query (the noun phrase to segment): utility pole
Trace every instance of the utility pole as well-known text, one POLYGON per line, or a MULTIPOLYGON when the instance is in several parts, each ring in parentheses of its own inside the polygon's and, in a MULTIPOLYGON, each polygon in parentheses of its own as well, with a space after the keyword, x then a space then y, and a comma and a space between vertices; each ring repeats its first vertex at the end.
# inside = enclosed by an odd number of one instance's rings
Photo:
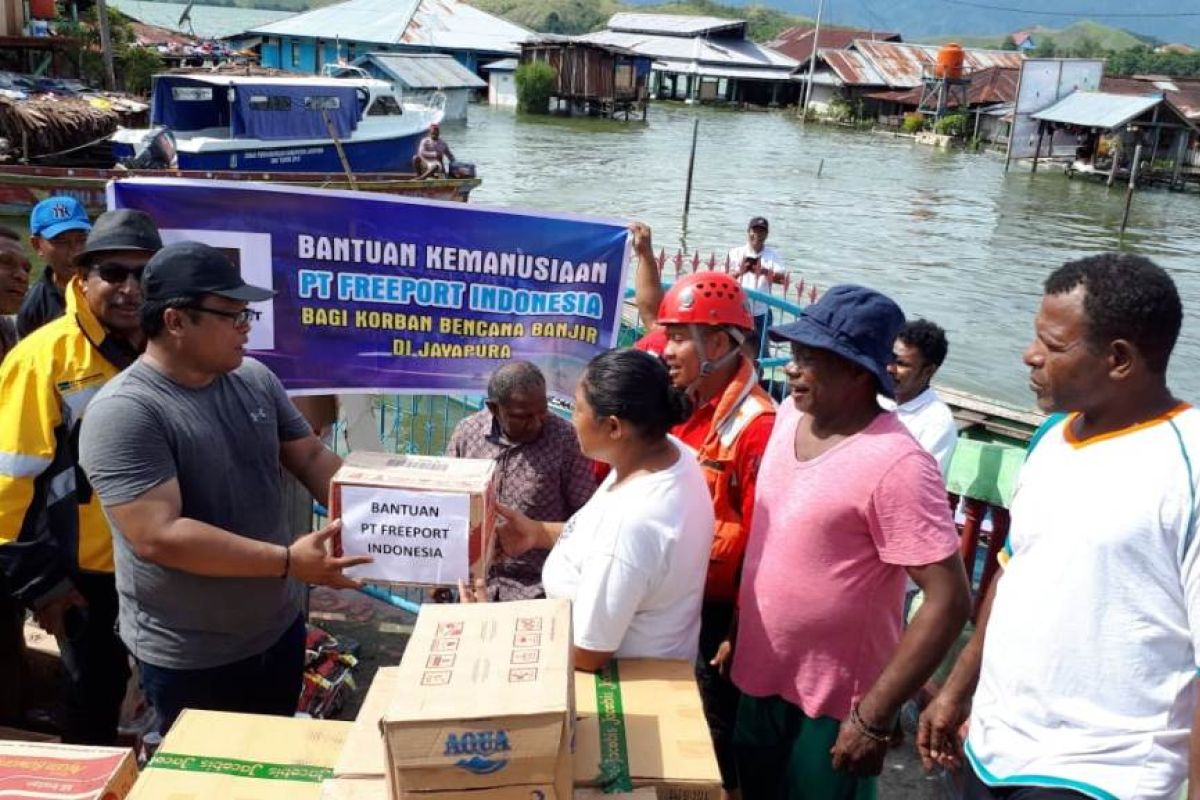
POLYGON ((105 76, 104 74, 105 89, 112 91, 116 88, 115 74, 114 69, 112 41, 106 0, 97 0, 96 4, 98 25, 100 34, 102 54, 104 62, 105 76))
POLYGON ((819 52, 819 40, 824 4, 825 0, 819 0, 818 7, 813 36, 813 45, 811 54, 803 104, 802 109, 802 120, 806 117, 812 92, 812 88, 816 62, 819 52))

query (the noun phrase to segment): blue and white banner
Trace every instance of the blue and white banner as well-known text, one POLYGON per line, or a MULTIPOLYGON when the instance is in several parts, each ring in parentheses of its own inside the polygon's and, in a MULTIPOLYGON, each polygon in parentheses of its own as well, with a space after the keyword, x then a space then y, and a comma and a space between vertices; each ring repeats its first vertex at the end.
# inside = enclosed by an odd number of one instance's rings
POLYGON ((165 241, 199 240, 224 250, 240 267, 245 281, 274 289, 277 297, 256 307, 264 314, 251 330, 249 347, 294 393, 368 392, 481 392, 495 368, 514 359, 530 360, 544 371, 551 393, 569 399, 584 365, 593 355, 616 344, 630 246, 624 222, 501 209, 378 194, 272 186, 268 184, 138 177, 109 183, 109 207, 143 209, 158 223, 165 241))

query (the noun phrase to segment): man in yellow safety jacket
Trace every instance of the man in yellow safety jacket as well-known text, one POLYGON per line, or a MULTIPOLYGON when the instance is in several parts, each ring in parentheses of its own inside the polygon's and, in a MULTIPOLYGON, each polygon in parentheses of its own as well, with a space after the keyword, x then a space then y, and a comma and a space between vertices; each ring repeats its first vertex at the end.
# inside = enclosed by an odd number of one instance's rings
POLYGON ((76 260, 76 274, 65 289, 66 313, 20 341, 0 366, 0 569, 11 593, 33 612, 38 623, 58 638, 68 684, 62 725, 64 742, 115 744, 119 711, 129 674, 127 652, 114 632, 117 608, 111 533, 103 511, 78 463, 78 431, 89 401, 107 381, 135 359, 143 344, 140 323, 142 267, 162 245, 155 223, 141 211, 117 210, 100 216, 76 260))

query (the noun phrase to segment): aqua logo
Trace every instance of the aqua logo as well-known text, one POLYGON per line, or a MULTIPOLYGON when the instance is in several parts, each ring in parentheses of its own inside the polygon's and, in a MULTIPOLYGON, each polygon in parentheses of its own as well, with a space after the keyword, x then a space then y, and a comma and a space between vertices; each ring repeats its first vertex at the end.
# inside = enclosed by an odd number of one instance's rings
POLYGON ((511 747, 505 730, 495 731, 470 731, 459 734, 451 733, 447 735, 444 756, 462 756, 454 764, 476 775, 492 774, 504 768, 508 764, 508 759, 489 757, 497 754, 510 751, 511 747))

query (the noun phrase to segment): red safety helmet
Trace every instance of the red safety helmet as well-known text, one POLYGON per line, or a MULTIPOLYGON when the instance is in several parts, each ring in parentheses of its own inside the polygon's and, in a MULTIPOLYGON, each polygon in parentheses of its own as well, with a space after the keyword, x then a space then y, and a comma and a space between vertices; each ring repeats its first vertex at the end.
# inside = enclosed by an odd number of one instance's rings
POLYGON ((665 295, 660 305, 657 322, 662 325, 691 324, 718 326, 731 326, 750 331, 754 331, 754 324, 746 295, 736 280, 727 274, 709 271, 693 273, 680 278, 665 295))

